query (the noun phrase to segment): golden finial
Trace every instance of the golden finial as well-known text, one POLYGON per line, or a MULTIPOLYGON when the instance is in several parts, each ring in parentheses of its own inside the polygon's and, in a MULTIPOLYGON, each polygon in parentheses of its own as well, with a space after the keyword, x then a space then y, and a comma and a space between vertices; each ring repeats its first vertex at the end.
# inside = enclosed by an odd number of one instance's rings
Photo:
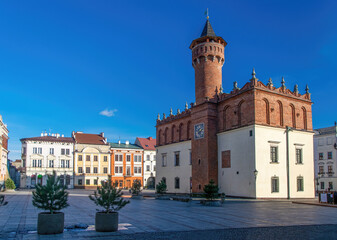
POLYGON ((209 18, 208 7, 206 11, 205 12, 205 14, 208 21, 209 18))

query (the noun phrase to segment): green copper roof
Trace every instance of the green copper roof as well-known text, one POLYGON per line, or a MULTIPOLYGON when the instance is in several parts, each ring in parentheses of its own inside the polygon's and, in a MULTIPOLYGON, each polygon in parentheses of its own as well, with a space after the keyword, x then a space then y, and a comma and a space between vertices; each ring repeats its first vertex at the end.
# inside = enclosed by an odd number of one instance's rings
POLYGON ((137 149, 141 150, 142 148, 134 144, 117 143, 112 143, 110 142, 109 144, 111 148, 129 149, 137 149))

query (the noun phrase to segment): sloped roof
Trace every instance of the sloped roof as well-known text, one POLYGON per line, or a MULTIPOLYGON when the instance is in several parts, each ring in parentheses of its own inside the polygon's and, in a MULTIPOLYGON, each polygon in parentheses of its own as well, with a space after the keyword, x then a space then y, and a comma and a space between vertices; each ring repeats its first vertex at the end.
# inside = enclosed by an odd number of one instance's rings
POLYGON ((23 141, 36 141, 53 142, 65 142, 74 143, 74 139, 70 137, 64 137, 48 136, 42 136, 38 137, 24 138, 20 139, 21 143, 23 141))
POLYGON ((103 145, 107 145, 106 140, 102 135, 103 134, 90 134, 79 132, 77 132, 73 134, 74 138, 76 142, 76 143, 83 144, 88 144, 103 145))
POLYGON ((331 126, 333 127, 329 127, 317 129, 314 131, 316 131, 320 134, 318 135, 324 135, 333 134, 337 132, 337 127, 335 126, 331 126))
POLYGON ((200 37, 208 36, 215 37, 216 37, 215 33, 211 25, 209 20, 207 19, 206 23, 200 37))
POLYGON ((142 150, 142 148, 134 144, 118 143, 109 143, 110 147, 113 148, 128 149, 133 149, 142 150))
POLYGON ((136 144, 137 144, 143 148, 145 150, 156 150, 155 146, 156 144, 156 139, 155 139, 151 137, 145 138, 141 138, 137 137, 136 140, 136 144))

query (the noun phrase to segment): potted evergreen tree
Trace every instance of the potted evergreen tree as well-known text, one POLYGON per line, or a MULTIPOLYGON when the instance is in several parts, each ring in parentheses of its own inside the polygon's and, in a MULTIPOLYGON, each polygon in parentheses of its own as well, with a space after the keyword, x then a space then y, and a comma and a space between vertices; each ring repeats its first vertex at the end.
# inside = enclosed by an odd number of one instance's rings
POLYGON ((122 198, 123 193, 121 189, 117 189, 117 187, 111 182, 111 178, 106 182, 102 182, 102 187, 97 187, 97 191, 94 192, 94 194, 89 195, 90 200, 91 200, 98 206, 105 210, 97 210, 95 218, 95 230, 98 232, 112 232, 118 230, 118 211, 130 202, 122 198))
POLYGON ((156 186, 156 192, 157 194, 156 199, 163 200, 169 200, 170 198, 166 196, 166 198, 164 195, 167 191, 167 186, 164 180, 162 179, 156 186))
POLYGON ((139 200, 144 198, 142 197, 144 196, 140 195, 141 191, 141 181, 137 179, 137 180, 134 181, 131 189, 132 197, 132 199, 137 199, 139 200))
POLYGON ((64 229, 64 213, 59 211, 69 206, 67 202, 68 200, 68 192, 64 190, 67 188, 60 183, 60 178, 56 176, 56 174, 54 171, 53 175, 48 175, 47 182, 45 186, 38 184, 36 185, 36 189, 33 193, 33 200, 32 202, 34 206, 40 209, 46 210, 49 212, 42 212, 38 214, 38 221, 37 230, 38 234, 55 234, 62 233, 64 229))
POLYGON ((204 191, 204 196, 206 199, 206 201, 203 201, 202 204, 209 206, 219 206, 221 205, 219 201, 215 201, 216 198, 218 198, 219 194, 218 192, 219 190, 218 184, 217 186, 212 178, 209 183, 210 184, 205 185, 203 189, 204 191))
POLYGON ((14 181, 10 178, 8 178, 5 182, 5 186, 6 190, 9 190, 14 191, 14 190, 16 187, 14 181))

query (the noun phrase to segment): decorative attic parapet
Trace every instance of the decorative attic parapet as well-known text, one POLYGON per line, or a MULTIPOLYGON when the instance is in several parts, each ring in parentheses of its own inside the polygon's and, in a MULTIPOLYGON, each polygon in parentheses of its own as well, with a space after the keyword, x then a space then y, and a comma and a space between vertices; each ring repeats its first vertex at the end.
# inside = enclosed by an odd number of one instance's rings
MULTIPOLYGON (((179 108, 177 111, 177 113, 178 114, 174 115, 171 107, 170 112, 170 114, 167 118, 164 112, 163 116, 163 119, 160 119, 160 115, 158 115, 157 121, 157 125, 160 125, 174 121, 185 117, 190 116, 191 112, 191 109, 189 109, 187 104, 186 102, 185 109, 185 110, 181 112, 179 108)), ((193 103, 192 102, 191 107, 193 107, 193 103)))
POLYGON ((237 82, 234 82, 233 87, 234 85, 233 90, 229 93, 221 93, 222 91, 221 90, 218 96, 218 100, 219 102, 235 96, 244 92, 254 89, 258 89, 279 94, 290 97, 292 97, 307 101, 311 101, 311 94, 309 93, 309 89, 308 85, 306 85, 305 92, 304 94, 300 94, 298 89, 298 85, 296 84, 294 88, 294 91, 287 89, 285 85, 285 80, 282 76, 281 85, 279 88, 276 88, 273 83, 271 78, 269 78, 267 85, 265 85, 260 81, 256 77, 255 69, 253 69, 252 76, 252 77, 249 82, 245 84, 242 88, 237 87, 237 82))

